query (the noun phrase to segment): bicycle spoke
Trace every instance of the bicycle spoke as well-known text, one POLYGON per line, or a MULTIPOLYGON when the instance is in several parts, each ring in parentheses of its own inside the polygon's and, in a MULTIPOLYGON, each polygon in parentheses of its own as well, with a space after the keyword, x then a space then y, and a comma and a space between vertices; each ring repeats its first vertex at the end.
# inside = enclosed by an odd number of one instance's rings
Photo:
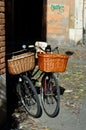
POLYGON ((41 116, 42 112, 39 100, 37 93, 35 89, 35 88, 30 80, 25 76, 23 82, 20 83, 19 88, 19 93, 21 101, 26 110, 31 116, 36 117, 37 117, 37 118, 41 116))
POLYGON ((59 107, 60 98, 58 86, 57 81, 54 75, 53 74, 51 75, 44 75, 43 79, 42 80, 41 96, 41 99, 44 110, 47 115, 51 117, 54 117, 58 115, 60 106, 59 107))

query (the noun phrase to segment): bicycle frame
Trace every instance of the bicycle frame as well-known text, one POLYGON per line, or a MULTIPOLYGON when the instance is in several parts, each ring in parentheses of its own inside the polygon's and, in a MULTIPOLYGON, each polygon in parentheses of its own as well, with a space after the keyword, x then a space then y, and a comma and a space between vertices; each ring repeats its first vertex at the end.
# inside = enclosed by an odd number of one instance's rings
MULTIPOLYGON (((41 108, 39 98, 37 94, 39 93, 36 90, 36 85, 37 81, 41 83, 40 88, 41 99, 44 110, 48 116, 53 117, 57 116, 59 111, 59 88, 58 81, 54 74, 52 73, 54 72, 48 72, 42 71, 38 68, 38 64, 37 57, 35 57, 35 67, 33 69, 18 75, 18 87, 17 92, 18 92, 21 99, 23 105, 28 112, 30 114, 34 117, 39 117, 41 114, 41 108), (33 98, 36 103, 37 101, 37 111, 36 115, 30 113, 30 112, 27 106, 28 106, 28 105, 26 101, 30 100, 29 99, 29 88, 30 88, 31 93, 33 90, 33 94, 30 94, 30 95, 34 96, 34 98, 32 97, 33 98), (51 112, 49 113, 46 111, 50 109, 46 109, 45 107, 45 103, 49 108, 49 105, 51 105, 50 110, 51 108, 51 112), (23 88, 28 89, 28 92, 24 90, 25 89, 23 88), (53 107, 53 113, 52 110, 52 105, 53 107), (30 87, 28 87, 29 85, 30 87), (49 88, 49 92, 48 90, 49 88), (28 100, 27 99, 28 96, 28 100)), ((31 46, 29 49, 29 46, 28 49, 25 49, 22 51, 21 52, 25 52, 29 50, 30 51, 35 53, 36 56, 37 54, 37 52, 35 50, 36 48, 31 46), (31 48, 32 47, 32 51, 31 48)), ((54 49, 53 50, 57 49, 57 47, 54 49)), ((40 47, 39 47, 40 49, 42 48, 40 47)), ((44 49, 43 51, 45 52, 44 49)), ((20 51, 18 51, 19 52, 20 54, 20 51)))
MULTIPOLYGON (((23 72, 22 71, 20 72, 15 74, 11 73, 9 72, 11 71, 8 71, 10 75, 11 74, 12 76, 16 75, 17 80, 16 81, 16 85, 15 85, 17 94, 19 100, 25 109, 28 113, 30 115, 33 117, 38 118, 41 116, 42 112, 42 111, 38 95, 35 87, 33 83, 29 74, 30 73, 30 69, 28 72, 28 74, 26 70, 23 72)), ((22 50, 8 54, 6 55, 9 56, 10 56, 10 59, 14 54, 14 56, 18 54, 23 53, 29 50, 25 49, 23 50, 22 50)), ((19 65, 21 64, 17 64, 19 65)), ((16 66, 18 67, 20 66, 16 66)))
MULTIPOLYGON (((45 50, 44 48, 46 47, 47 47, 47 43, 45 42, 37 42, 39 41, 36 42, 34 47, 36 51, 35 52, 35 68, 32 70, 28 72, 28 76, 33 80, 34 78, 35 81, 39 81, 40 78, 41 80, 44 74, 49 74, 50 76, 51 72, 48 72, 40 71, 40 69, 36 67, 38 67, 38 59, 37 54, 41 52, 43 52, 44 54, 45 50), (43 43, 45 45, 42 45, 43 43), (42 46, 44 47, 42 48, 41 46, 42 46), (38 75, 37 77, 35 76, 38 75), (36 68, 37 68, 37 69, 36 70, 36 68), (40 74, 39 75, 39 73, 40 73, 40 74)), ((51 52, 57 51, 58 54, 59 52, 58 47, 56 47, 50 51, 53 51, 51 52)), ((28 47, 29 47, 29 46, 28 45, 28 47)), ((33 50, 34 50, 34 49, 33 48, 33 50)))
MULTIPOLYGON (((38 68, 38 64, 37 64, 38 62, 36 62, 35 67, 31 73, 29 73, 29 75, 31 79, 33 82, 33 83, 37 89, 37 93, 40 94, 41 99, 41 103, 45 112, 48 116, 52 118, 56 117, 59 113, 60 107, 60 91, 58 83, 58 79, 56 77, 53 72, 48 72, 42 71, 38 68), (36 84, 38 80, 39 84, 36 84), (38 85, 40 86, 37 86, 38 85)), ((52 52, 56 50, 58 49, 58 47, 54 47, 56 48, 52 49, 51 48, 52 52)), ((38 48, 42 50, 43 51, 39 45, 38 48)), ((35 60, 37 61, 37 57, 36 57, 35 60)), ((37 53, 36 51, 36 56, 37 56, 37 53)), ((46 53, 45 50, 44 53, 46 53)), ((51 53, 51 52, 47 52, 50 53, 51 53)), ((38 53, 40 53, 39 51, 38 53)))

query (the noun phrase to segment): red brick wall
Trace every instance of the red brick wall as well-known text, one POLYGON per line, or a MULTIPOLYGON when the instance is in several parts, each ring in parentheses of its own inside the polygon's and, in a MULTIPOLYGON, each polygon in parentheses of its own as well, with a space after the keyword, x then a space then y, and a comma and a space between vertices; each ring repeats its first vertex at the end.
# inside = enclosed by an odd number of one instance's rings
POLYGON ((0 0, 0 75, 4 73, 5 73, 5 1, 4 0, 0 0))

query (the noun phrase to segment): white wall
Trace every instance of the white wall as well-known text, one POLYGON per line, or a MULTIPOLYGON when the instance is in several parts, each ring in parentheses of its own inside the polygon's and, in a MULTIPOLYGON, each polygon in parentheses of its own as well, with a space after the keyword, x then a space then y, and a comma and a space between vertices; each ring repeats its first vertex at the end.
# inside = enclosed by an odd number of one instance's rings
MULTIPOLYGON (((84 0, 75 0, 75 20, 74 18, 75 23, 73 24, 75 24, 74 29, 69 29, 69 39, 74 41, 76 45, 78 42, 83 42, 83 31, 84 21, 83 23, 84 17, 84 11, 83 6, 84 8, 83 4, 84 6, 84 0)), ((85 1, 86 1, 86 0, 85 0, 85 1)))
POLYGON ((83 37, 83 0, 75 0, 75 42, 76 42, 80 41, 83 37))

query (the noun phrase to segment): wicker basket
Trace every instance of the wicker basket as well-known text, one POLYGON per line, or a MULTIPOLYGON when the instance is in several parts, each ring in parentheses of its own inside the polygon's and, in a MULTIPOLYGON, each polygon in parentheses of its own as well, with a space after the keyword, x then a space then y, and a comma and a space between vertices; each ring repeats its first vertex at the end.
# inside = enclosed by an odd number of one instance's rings
POLYGON ((66 66, 68 61, 69 56, 65 55, 57 54, 45 54, 42 53, 38 54, 38 64, 39 68, 41 71, 50 72, 64 72, 66 70, 66 66))
POLYGON ((8 69, 9 73, 13 75, 20 74, 20 73, 28 71, 34 68, 35 64, 35 57, 34 53, 29 52, 27 53, 22 54, 15 56, 13 56, 11 60, 10 58, 7 62, 8 65, 8 69))

